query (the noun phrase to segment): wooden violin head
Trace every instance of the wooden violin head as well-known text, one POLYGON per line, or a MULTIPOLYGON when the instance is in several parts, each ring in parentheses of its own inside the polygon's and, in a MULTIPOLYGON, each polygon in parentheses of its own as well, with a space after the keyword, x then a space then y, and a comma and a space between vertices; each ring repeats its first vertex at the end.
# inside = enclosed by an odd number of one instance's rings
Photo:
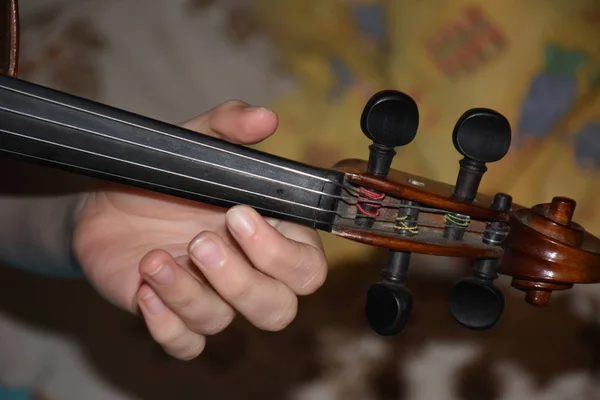
MULTIPOLYGON (((357 188, 355 192, 359 191, 361 187, 385 193, 385 198, 380 201, 379 216, 376 218, 372 229, 365 229, 355 224, 351 219, 341 218, 335 228, 336 234, 368 244, 393 250, 433 255, 468 258, 486 257, 491 258, 501 257, 502 249, 482 243, 481 236, 487 222, 507 222, 510 216, 508 211, 491 208, 495 198, 482 194, 477 194, 476 201, 470 202, 453 199, 452 194, 454 189, 452 185, 396 170, 391 169, 387 177, 376 177, 366 172, 367 162, 362 160, 348 159, 338 163, 333 167, 345 172, 348 183, 357 188), (415 227, 416 235, 404 236, 397 235, 398 227, 396 223, 398 211, 407 205, 402 204, 407 200, 419 205, 418 222, 415 227), (443 229, 448 212, 470 217, 470 226, 460 241, 444 238, 443 229)), ((351 215, 356 214, 356 200, 348 193, 348 199, 340 205, 340 214, 351 215)))
POLYGON ((2 23, 3 30, 0 34, 0 74, 16 77, 17 71, 19 42, 18 9, 17 0, 0 0, 0 20, 2 23))
MULTIPOLYGON (((350 159, 340 161, 332 168, 345 172, 346 193, 338 208, 333 233, 344 238, 391 250, 389 261, 382 271, 382 280, 368 290, 366 311, 371 327, 382 336, 400 332, 408 320, 408 316, 399 314, 410 312, 412 304, 406 284, 411 253, 473 259, 473 276, 465 278, 455 285, 450 302, 450 312, 459 323, 471 329, 491 328, 499 319, 503 311, 504 298, 494 283, 499 273, 513 277, 512 286, 526 292, 525 301, 536 306, 547 305, 552 291, 568 289, 576 283, 600 283, 600 240, 572 221, 575 201, 558 196, 549 203, 528 208, 512 202, 511 196, 501 193, 491 196, 477 192, 482 176, 487 170, 486 163, 500 161, 510 148, 511 134, 509 122, 499 113, 491 109, 480 108, 469 110, 461 116, 449 138, 463 158, 460 162, 456 183, 452 185, 389 168, 373 171, 373 166, 391 165, 391 156, 375 152, 376 142, 371 146, 369 161, 350 159), (376 157, 386 157, 384 163, 376 157)), ((368 108, 376 104, 380 107, 378 119, 394 121, 413 121, 397 125, 398 144, 407 145, 416 137, 418 112, 411 106, 403 108, 382 107, 381 101, 390 98, 390 90, 375 95, 367 104, 361 122, 364 131, 365 115, 370 115, 368 108), (382 110, 405 115, 382 116, 382 110)), ((376 124, 371 124, 372 130, 364 133, 373 140, 384 136, 391 143, 389 130, 385 135, 372 132, 376 124)), ((410 105, 405 95, 394 95, 410 105)))

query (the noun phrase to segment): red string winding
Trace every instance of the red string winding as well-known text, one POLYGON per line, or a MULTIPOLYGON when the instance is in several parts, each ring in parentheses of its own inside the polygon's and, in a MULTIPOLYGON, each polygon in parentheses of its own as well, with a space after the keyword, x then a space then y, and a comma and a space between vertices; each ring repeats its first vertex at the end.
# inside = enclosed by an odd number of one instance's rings
POLYGON ((373 217, 378 217, 380 214, 381 205, 377 204, 367 203, 370 201, 380 201, 385 197, 385 193, 381 193, 362 187, 360 187, 357 205, 358 210, 362 213, 368 216, 373 217), (368 204, 364 204, 367 207, 362 207, 364 202, 368 204))

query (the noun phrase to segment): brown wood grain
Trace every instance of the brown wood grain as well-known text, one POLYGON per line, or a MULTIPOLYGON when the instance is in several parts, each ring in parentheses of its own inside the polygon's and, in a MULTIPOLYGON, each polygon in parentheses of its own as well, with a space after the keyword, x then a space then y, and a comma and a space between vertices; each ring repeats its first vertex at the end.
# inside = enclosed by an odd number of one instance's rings
MULTIPOLYGON (((386 178, 372 176, 365 173, 367 165, 367 161, 356 159, 346 159, 337 163, 333 168, 346 172, 348 181, 359 186, 363 186, 378 190, 394 197, 414 201, 426 206, 443 209, 451 212, 470 216, 473 218, 490 221, 508 221, 510 213, 494 210, 490 208, 493 201, 493 196, 478 193, 473 202, 469 202, 453 199, 452 194, 455 186, 449 184, 407 173, 392 168, 386 178)), ((513 209, 518 209, 524 207, 513 203, 513 209)))
POLYGON ((344 228, 334 228, 332 233, 338 236, 351 240, 378 247, 390 249, 390 250, 441 256, 468 258, 498 258, 502 256, 503 252, 501 248, 485 245, 480 240, 474 239, 470 239, 459 241, 445 239, 440 232, 432 229, 422 228, 418 236, 410 237, 405 237, 388 233, 374 233, 356 228, 342 227, 344 228))
POLYGON ((571 220, 575 207, 575 201, 562 197, 555 197, 551 203, 537 205, 531 209, 518 210, 511 215, 510 223, 511 231, 505 242, 505 250, 498 272, 513 277, 513 286, 526 293, 526 301, 537 306, 548 305, 553 290, 565 290, 577 283, 600 283, 600 239, 589 233, 580 225, 571 220))

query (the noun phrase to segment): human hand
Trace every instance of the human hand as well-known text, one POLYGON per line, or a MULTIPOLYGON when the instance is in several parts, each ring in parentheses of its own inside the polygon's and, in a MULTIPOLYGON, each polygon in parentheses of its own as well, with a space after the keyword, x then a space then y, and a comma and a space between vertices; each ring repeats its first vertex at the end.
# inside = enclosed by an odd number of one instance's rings
MULTIPOLYGON (((274 331, 283 329, 295 318, 297 311, 297 296, 311 294, 323 284, 327 273, 327 266, 320 238, 315 230, 287 222, 264 218, 248 206, 236 206, 229 210, 106 182, 98 191, 90 192, 79 212, 73 242, 74 254, 89 280, 104 297, 115 304, 135 314, 140 311, 153 338, 173 357, 185 360, 196 358, 204 349, 206 336, 219 333, 231 323, 238 312, 260 329, 274 331)), ((243 102, 229 101, 184 124, 186 128, 219 137, 235 143, 251 144, 259 142, 273 134, 277 126, 277 116, 270 110, 250 107, 243 102)))

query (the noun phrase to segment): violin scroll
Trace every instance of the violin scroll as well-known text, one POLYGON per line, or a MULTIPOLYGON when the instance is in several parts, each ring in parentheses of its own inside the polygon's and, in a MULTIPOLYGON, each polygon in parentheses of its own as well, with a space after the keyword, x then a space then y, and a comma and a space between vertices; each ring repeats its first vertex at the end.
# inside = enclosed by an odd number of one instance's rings
POLYGON ((504 244, 504 253, 499 266, 499 272, 513 277, 512 286, 526 293, 525 300, 530 304, 543 307, 549 303, 552 291, 570 289, 575 283, 600 283, 600 240, 586 231, 583 227, 572 220, 577 203, 570 198, 554 197, 551 203, 537 205, 529 209, 523 209, 513 212, 510 219, 510 232, 504 244))

